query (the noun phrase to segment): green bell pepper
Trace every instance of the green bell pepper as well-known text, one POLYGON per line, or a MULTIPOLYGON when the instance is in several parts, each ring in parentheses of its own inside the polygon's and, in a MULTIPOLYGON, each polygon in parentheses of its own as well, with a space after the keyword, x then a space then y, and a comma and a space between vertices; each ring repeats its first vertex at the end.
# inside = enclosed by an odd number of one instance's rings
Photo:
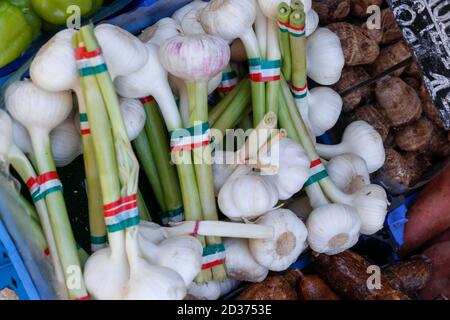
POLYGON ((83 16, 89 13, 93 6, 93 0, 31 0, 31 3, 34 9, 39 16, 46 21, 52 24, 59 25, 65 24, 70 14, 67 13, 67 8, 72 5, 77 5, 80 9, 82 17, 83 16))
POLYGON ((31 43, 33 31, 31 26, 27 22, 25 16, 22 11, 5 0, 1 0, 0 5, 0 68, 8 64, 18 58, 31 43))
POLYGON ((25 18, 27 22, 31 27, 33 32, 33 39, 37 37, 40 33, 40 32, 42 25, 42 21, 41 19, 36 13, 31 6, 30 0, 7 0, 9 3, 21 9, 25 16, 25 18))

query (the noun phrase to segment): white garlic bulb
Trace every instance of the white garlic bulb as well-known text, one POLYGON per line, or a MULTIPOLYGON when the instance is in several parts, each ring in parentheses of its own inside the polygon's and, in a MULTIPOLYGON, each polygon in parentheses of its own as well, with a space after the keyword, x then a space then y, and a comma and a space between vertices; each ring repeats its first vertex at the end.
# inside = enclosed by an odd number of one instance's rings
POLYGON ((120 98, 120 103, 121 111, 124 122, 128 135, 130 142, 136 139, 144 128, 146 121, 146 113, 144 107, 140 101, 136 99, 124 98, 120 98))
POLYGON ((265 179, 259 174, 255 172, 248 166, 240 165, 226 181, 219 193, 218 198, 218 204, 220 209, 230 220, 235 221, 253 219, 273 209, 278 202, 279 196, 276 186, 270 181, 265 179))
POLYGON ((306 224, 308 231, 308 242, 310 246, 315 252, 333 255, 340 253, 350 248, 356 244, 359 238, 359 234, 361 223, 358 215, 355 209, 349 206, 336 204, 329 204, 315 209, 309 216, 306 224))
POLYGON ((20 150, 24 153, 29 155, 33 153, 31 142, 31 140, 28 133, 26 128, 17 121, 13 119, 12 118, 13 132, 13 138, 14 142, 20 150))
POLYGON ((249 247, 253 256, 258 263, 272 271, 279 271, 286 270, 291 264, 295 262, 307 245, 306 241, 308 232, 304 224, 292 211, 285 209, 276 209, 260 217, 256 222, 258 224, 272 226, 274 229, 274 238, 265 240, 253 239, 249 239, 249 247))
POLYGON ((184 34, 188 35, 201 34, 205 34, 205 31, 200 22, 200 15, 203 9, 203 8, 207 6, 207 2, 202 2, 202 3, 185 14, 182 20, 181 21, 181 27, 183 31, 184 34))
POLYGON ((163 18, 153 25, 143 30, 139 37, 140 40, 145 43, 151 43, 155 45, 159 46, 165 41, 173 36, 178 35, 182 32, 180 25, 173 19, 169 18, 163 18))
POLYGON ((354 193, 363 186, 370 184, 370 178, 366 163, 361 157, 353 154, 344 154, 332 158, 327 164, 326 167, 328 174, 335 184, 342 190, 347 193, 354 193))
POLYGON ((215 194, 217 197, 220 191, 227 180, 233 173, 236 168, 236 166, 231 163, 227 163, 227 157, 234 159, 236 153, 232 152, 219 150, 216 150, 214 154, 212 166, 214 183, 214 188, 215 194))
POLYGON ((204 1, 200 0, 195 0, 190 2, 173 13, 172 18, 173 19, 180 25, 185 15, 190 12, 190 11, 199 7, 204 7, 205 3, 204 1))
POLYGON ((312 34, 314 33, 314 32, 317 28, 319 24, 319 16, 315 10, 312 9, 307 12, 305 20, 305 36, 308 37, 312 34))
POLYGON ((8 157, 9 151, 13 142, 13 130, 11 118, 9 116, 4 110, 0 109, 0 135, 1 139, 0 144, 0 162, 8 163, 8 157))
POLYGON ((335 33, 325 28, 318 28, 307 40, 307 70, 308 76, 316 82, 322 85, 331 85, 339 81, 345 62, 344 55, 340 40, 335 33))
POLYGON ((328 87, 316 87, 309 91, 308 98, 309 122, 312 133, 316 136, 321 136, 327 131, 334 127, 338 120, 342 110, 343 102, 341 96, 334 90, 328 87))
POLYGON ((221 290, 219 282, 212 280, 214 281, 209 281, 205 283, 198 284, 194 282, 190 284, 188 288, 187 295, 185 300, 217 300, 221 294, 221 290))
POLYGON ((51 131, 50 136, 50 140, 54 158, 57 167, 63 167, 68 165, 74 161, 78 156, 82 154, 83 150, 81 136, 79 132, 74 123, 74 118, 71 114, 64 122, 51 131))

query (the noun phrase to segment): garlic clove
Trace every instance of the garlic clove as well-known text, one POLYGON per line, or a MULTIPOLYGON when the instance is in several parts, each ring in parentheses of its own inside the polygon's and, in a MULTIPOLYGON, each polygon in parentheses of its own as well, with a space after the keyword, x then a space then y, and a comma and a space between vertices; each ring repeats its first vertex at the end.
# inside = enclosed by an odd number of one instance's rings
POLYGON ((332 158, 326 165, 327 173, 336 185, 343 191, 350 194, 355 192, 365 185, 370 184, 370 178, 366 163, 361 157, 353 154, 344 154, 332 158))
POLYGON ((135 140, 139 135, 145 126, 146 120, 146 113, 142 104, 139 100, 135 99, 125 98, 120 98, 120 104, 122 116, 126 127, 129 139, 131 141, 135 140))
POLYGON ((308 231, 308 243, 313 251, 320 253, 324 253, 330 255, 334 255, 344 251, 355 245, 359 238, 359 234, 361 223, 357 211, 352 207, 344 205, 334 204, 329 204, 315 209, 309 216, 306 224, 308 231))
POLYGON ((257 262, 261 265, 266 267, 272 271, 282 271, 287 269, 296 260, 307 245, 306 240, 308 232, 304 224, 292 211, 285 209, 277 209, 267 213, 256 220, 256 224, 270 226, 274 228, 274 235, 273 239, 265 240, 249 239, 249 245, 250 251, 257 262))
POLYGON ((316 87, 310 91, 308 96, 309 114, 308 113, 310 126, 313 133, 316 137, 322 135, 327 131, 334 127, 338 120, 342 110, 343 101, 340 95, 332 89, 328 87, 316 87))

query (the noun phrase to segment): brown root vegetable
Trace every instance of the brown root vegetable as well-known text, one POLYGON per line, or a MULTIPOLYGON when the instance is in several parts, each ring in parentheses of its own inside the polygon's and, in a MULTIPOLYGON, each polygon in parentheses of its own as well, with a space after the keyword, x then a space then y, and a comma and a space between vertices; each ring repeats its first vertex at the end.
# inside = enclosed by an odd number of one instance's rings
MULTIPOLYGON (((408 46, 405 41, 400 41, 382 49, 378 57, 370 67, 372 75, 376 75, 386 70, 411 57, 411 53, 408 46)), ((393 76, 400 76, 403 72, 405 68, 400 68, 390 74, 393 76)))
POLYGON ((274 276, 270 276, 260 283, 256 283, 245 289, 239 296, 236 300, 298 300, 297 294, 294 288, 290 282, 290 278, 286 279, 284 276, 276 275, 274 276))
POLYGON ((422 105, 423 112, 427 118, 431 120, 434 124, 441 128, 445 128, 440 114, 438 110, 433 103, 428 91, 424 83, 422 82, 420 88, 419 86, 418 92, 422 105))
POLYGON ((350 0, 316 0, 311 3, 313 8, 318 14, 321 23, 327 23, 344 20, 348 15, 350 11, 350 0))
POLYGON ((441 129, 436 126, 434 126, 433 134, 432 135, 429 146, 429 150, 432 154, 442 158, 446 157, 450 155, 450 144, 448 140, 448 135, 446 131, 441 129))
MULTIPOLYGON (((341 79, 336 83, 334 87, 337 92, 342 92, 352 87, 357 84, 370 78, 369 74, 361 67, 344 67, 342 72, 341 79)), ((344 112, 349 112, 353 110, 367 97, 371 94, 371 88, 366 86, 360 88, 355 90, 343 97, 343 108, 344 112)))
POLYGON ((434 126, 427 118, 423 117, 418 120, 412 123, 407 125, 399 130, 396 135, 396 142, 399 148, 405 151, 412 151, 423 152, 428 150, 433 134, 434 130, 434 126))
POLYGON ((418 79, 413 77, 406 77, 402 78, 403 81, 413 88, 418 91, 420 89, 421 85, 421 80, 418 79))
POLYGON ((373 39, 379 44, 385 45, 394 43, 401 39, 402 39, 402 33, 390 9, 386 8, 381 11, 381 19, 380 17, 381 28, 378 28, 378 26, 371 27, 371 24, 369 20, 369 28, 367 22, 362 25, 362 30, 368 37, 373 39))
POLYGON ((323 254, 317 255, 314 260, 314 267, 319 275, 331 288, 335 292, 342 298, 352 300, 406 300, 410 299, 405 294, 400 291, 393 288, 382 274, 379 274, 379 286, 370 286, 371 282, 370 277, 374 274, 370 270, 370 263, 354 252, 349 249, 339 254, 331 256, 323 254))
POLYGON ((390 130, 387 137, 386 138, 384 142, 384 145, 385 149, 391 149, 396 147, 395 138, 395 132, 394 134, 393 130, 390 130))
POLYGON ((373 126, 377 132, 381 135, 383 141, 385 141, 389 133, 390 128, 386 117, 380 107, 376 104, 370 104, 364 105, 356 109, 353 117, 355 120, 361 120, 365 121, 373 126))
POLYGON ((435 244, 445 242, 450 241, 450 228, 448 229, 432 239, 427 242, 425 246, 430 247, 435 244))
POLYGON ((399 253, 403 256, 420 247, 426 242, 450 228, 450 210, 448 205, 450 202, 450 166, 447 166, 438 176, 425 186, 409 210, 408 215, 408 221, 405 226, 404 237, 404 243, 399 253))
POLYGON ((426 287, 419 292, 422 299, 429 300, 439 298, 450 299, 450 241, 446 242, 443 242, 436 244, 425 250, 422 254, 431 259, 433 267, 432 266, 431 277, 426 287))
POLYGON ((380 6, 383 2, 383 0, 351 0, 351 14, 356 17, 367 17, 371 14, 373 14, 373 12, 367 12, 369 7, 372 5, 380 6))
POLYGON ((333 291, 319 276, 315 275, 303 275, 303 276, 299 283, 298 288, 298 295, 300 300, 340 300, 338 296, 333 291))
POLYGON ((234 40, 230 47, 231 55, 231 60, 237 62, 243 62, 247 61, 247 56, 245 48, 241 40, 239 39, 235 39, 237 40, 234 40))
POLYGON ((359 26, 356 26, 346 22, 338 22, 327 25, 327 28, 336 33, 336 35, 340 38, 342 47, 344 52, 345 62, 347 66, 354 66, 367 64, 371 64, 376 60, 380 53, 379 45, 374 40, 369 38, 364 34, 359 26))
POLYGON ((413 62, 404 69, 403 75, 408 77, 412 77, 417 79, 422 80, 422 71, 420 67, 417 62, 413 62))
POLYGON ((412 152, 408 152, 404 155, 391 148, 385 150, 386 159, 383 168, 386 173, 394 180, 398 183, 407 187, 414 186, 412 185, 416 184, 424 172, 429 166, 430 164, 428 160, 425 156, 412 152))
POLYGON ((376 95, 379 105, 385 110, 387 118, 390 120, 391 125, 395 127, 405 125, 419 119, 422 113, 421 102, 418 95, 413 88, 406 84, 402 79, 395 77, 386 77, 377 83, 376 90, 376 95))
POLYGON ((418 257, 411 260, 397 262, 387 266, 383 270, 383 274, 389 282, 392 287, 408 294, 412 294, 415 292, 424 288, 429 280, 431 275, 432 264, 430 259, 422 257, 418 257))

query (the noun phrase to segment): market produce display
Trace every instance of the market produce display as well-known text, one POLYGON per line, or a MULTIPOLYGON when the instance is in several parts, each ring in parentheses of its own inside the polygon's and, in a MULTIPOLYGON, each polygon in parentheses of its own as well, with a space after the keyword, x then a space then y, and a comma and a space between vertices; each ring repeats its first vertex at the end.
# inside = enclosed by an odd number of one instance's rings
MULTIPOLYGON (((372 181, 380 169, 404 186, 414 186, 432 163, 450 155, 449 141, 415 64, 407 65, 371 82, 372 78, 412 57, 388 7, 381 10, 381 27, 375 30, 368 27, 369 6, 382 6, 384 1, 282 0, 195 0, 135 35, 112 23, 85 24, 79 29, 62 29, 43 45, 30 62, 29 75, 9 81, 4 90, 4 110, 0 108, 0 173, 21 180, 22 192, 30 200, 28 216, 34 227, 43 258, 53 269, 49 282, 59 299, 86 300, 216 300, 242 288, 233 298, 239 300, 400 300, 449 298, 448 262, 449 196, 449 167, 423 190, 409 211, 400 258, 378 267, 369 257, 359 253, 357 243, 384 231, 391 198, 384 187, 372 181), (88 209, 89 254, 79 248, 58 171, 78 158, 82 158, 88 209), (344 116, 348 121, 339 140, 333 144, 320 143, 318 138, 335 127, 344 116), (304 270, 290 267, 302 257, 311 257, 312 264, 304 270), (377 285, 370 285, 371 270, 375 270, 377 285), (78 286, 71 284, 76 272, 78 286), (151 190, 140 189, 145 181, 151 190)), ((41 24, 64 25, 69 5, 78 5, 83 16, 90 17, 104 1, 0 1, 0 34, 7 39, 0 44, 0 68, 19 56, 36 35, 41 24)))

